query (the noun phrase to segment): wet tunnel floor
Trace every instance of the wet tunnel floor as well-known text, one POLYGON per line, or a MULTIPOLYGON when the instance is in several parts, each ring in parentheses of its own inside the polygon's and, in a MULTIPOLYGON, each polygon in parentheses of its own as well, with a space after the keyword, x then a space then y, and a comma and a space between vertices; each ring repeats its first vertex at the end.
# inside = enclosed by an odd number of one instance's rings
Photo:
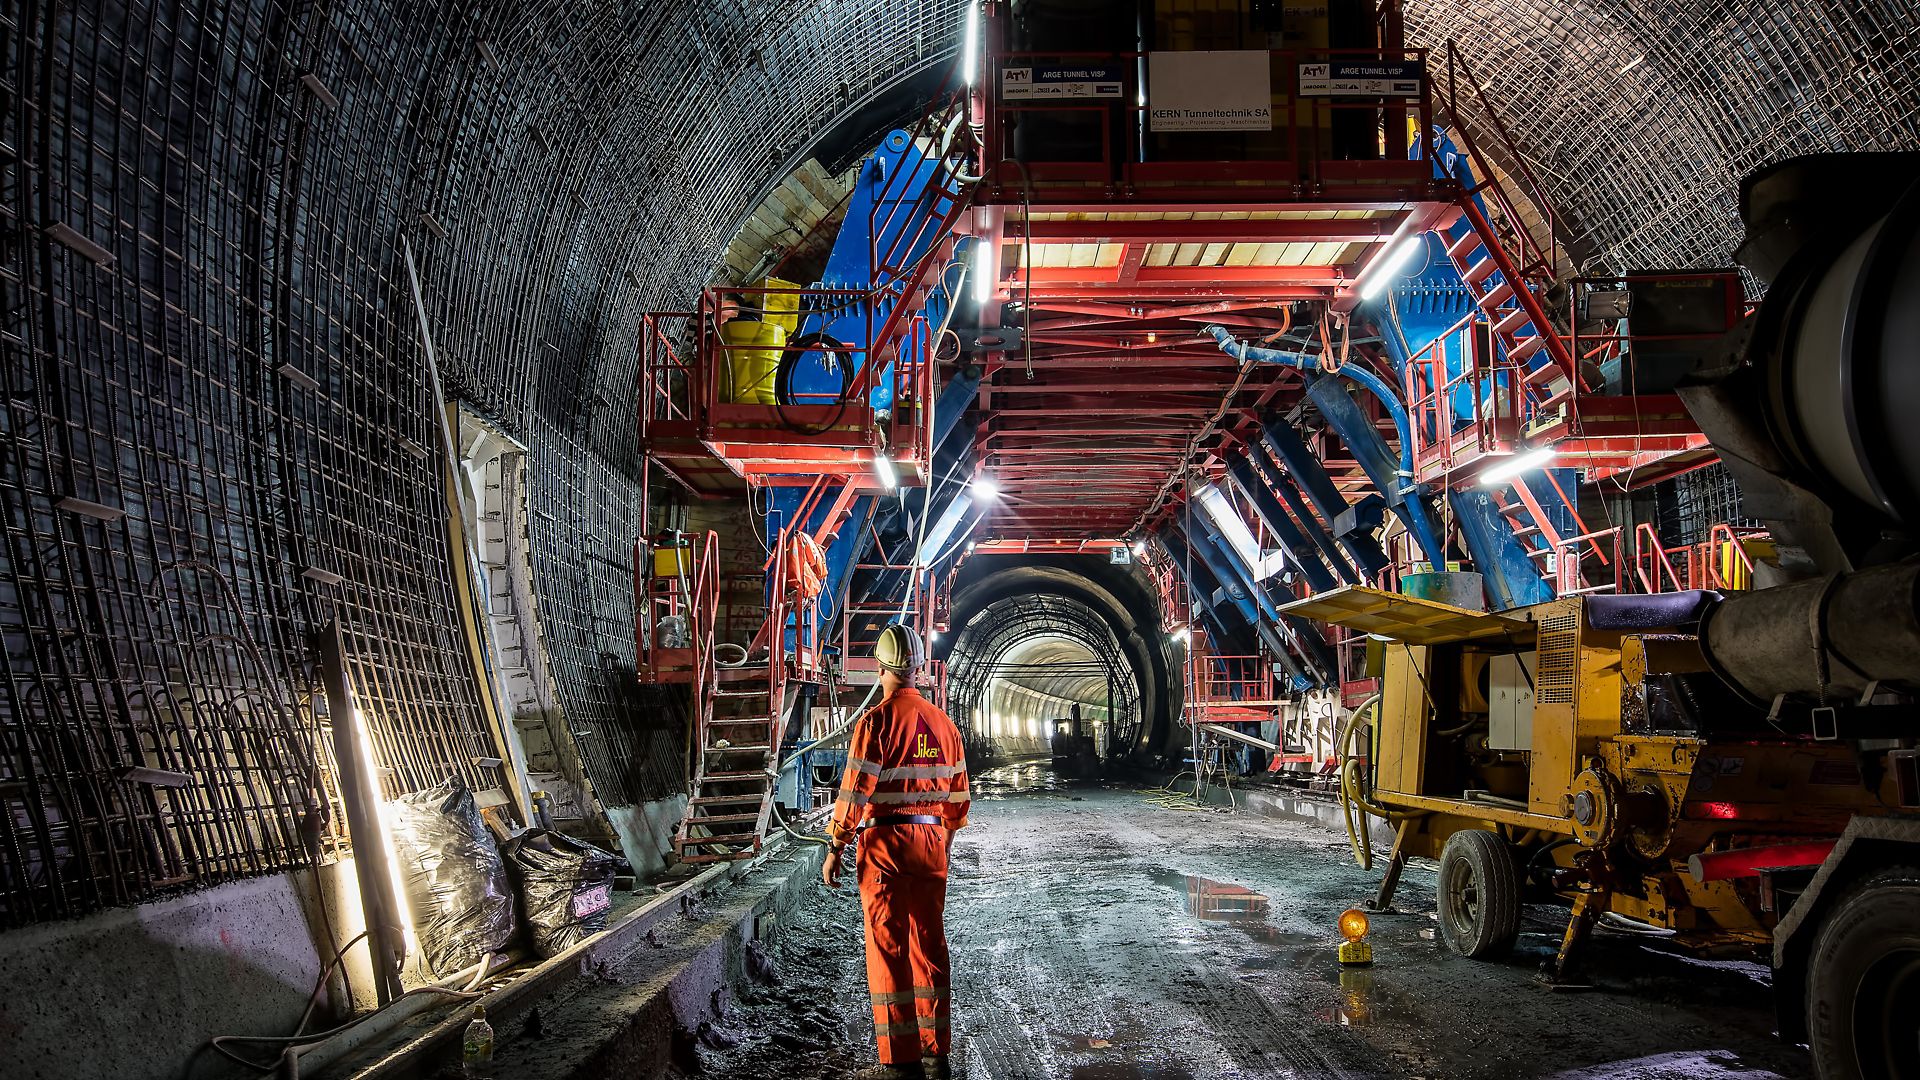
MULTIPOLYGON (((1058 784, 1042 766, 1017 764, 976 776, 974 822, 956 840, 947 907, 955 990, 955 1073, 973 1080, 1195 1080, 1231 1077, 1337 1077, 1792 1078, 1810 1074, 1805 1052, 1774 1041, 1766 969, 1755 961, 1699 960, 1624 933, 1600 933, 1588 955, 1586 991, 1548 990, 1533 976, 1565 922, 1556 908, 1530 908, 1519 951, 1503 963, 1471 961, 1448 954, 1434 929, 1432 868, 1410 867, 1392 911, 1373 915, 1374 967, 1342 971, 1334 958, 1337 915, 1370 896, 1378 876, 1355 867, 1343 839, 1313 826, 1236 814, 1164 809, 1128 788, 1058 784)), ((845 886, 836 894, 817 887, 760 966, 763 978, 699 1037, 700 1076, 840 1077, 873 1060, 857 897, 845 886)))

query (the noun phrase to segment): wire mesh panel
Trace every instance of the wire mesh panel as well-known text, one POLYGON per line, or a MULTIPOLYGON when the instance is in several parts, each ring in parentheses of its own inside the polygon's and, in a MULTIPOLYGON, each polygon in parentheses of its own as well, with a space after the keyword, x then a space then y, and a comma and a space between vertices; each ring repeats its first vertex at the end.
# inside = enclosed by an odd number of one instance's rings
POLYGON ((1763 528, 1763 523, 1742 513, 1739 489, 1732 475, 1723 464, 1717 463, 1657 485, 1654 492, 1657 526, 1662 543, 1674 546, 1706 543, 1714 526, 1724 524, 1740 529, 1763 528))
MULTIPOLYGON (((1573 231, 1568 239, 1590 268, 1625 269, 1726 265, 1738 240, 1737 183, 1762 164, 1807 152, 1907 149, 1920 145, 1920 8, 1908 0, 1484 0, 1404 0, 1410 43, 1434 48, 1454 39, 1473 66, 1495 110, 1573 231)), ((1483 126, 1489 119, 1470 111, 1466 122, 1483 126)))
POLYGON ((16 4, 0 14, 0 341, 0 637, 0 925, 20 925, 190 885, 299 866, 336 840, 326 734, 332 718, 316 702, 309 635, 340 619, 358 703, 385 792, 419 789, 452 774, 495 787, 494 750, 456 571, 465 555, 448 534, 439 399, 468 399, 531 448, 529 537, 557 690, 599 791, 615 803, 665 796, 681 787, 681 716, 634 688, 628 550, 640 526, 631 430, 638 312, 693 295, 743 215, 817 131, 953 47, 955 0, 708 5, 673 1, 618 5, 135 1, 118 5, 16 4), (443 383, 432 385, 400 243, 416 247, 443 383))

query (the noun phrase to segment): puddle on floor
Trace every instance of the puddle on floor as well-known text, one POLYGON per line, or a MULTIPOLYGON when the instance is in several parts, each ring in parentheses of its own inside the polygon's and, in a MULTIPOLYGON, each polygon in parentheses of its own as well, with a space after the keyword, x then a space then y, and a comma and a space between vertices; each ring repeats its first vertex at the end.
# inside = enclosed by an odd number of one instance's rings
POLYGON ((1267 895, 1230 883, 1191 874, 1184 876, 1185 909, 1188 914, 1202 921, 1238 923, 1265 922, 1269 909, 1269 899, 1267 895))
POLYGON ((1065 786, 1048 761, 1038 760, 998 766, 970 778, 971 795, 975 800, 992 801, 1003 799, 1012 794, 1036 791, 1061 791, 1065 786))
POLYGON ((1194 1080, 1194 1074, 1183 1068, 1160 1066, 1144 1066, 1130 1062, 1114 1062, 1072 1066, 1068 1074, 1069 1080, 1194 1080))
POLYGON ((1264 948, 1256 948, 1238 962, 1240 972, 1292 972, 1321 980, 1333 990, 1329 1004, 1316 1011, 1321 1020, 1342 1026, 1366 1028, 1383 1019, 1408 1020, 1416 1015, 1397 994, 1378 984, 1371 967, 1344 967, 1336 960, 1337 934, 1319 934, 1283 930, 1268 923, 1272 905, 1268 895, 1238 884, 1198 875, 1159 870, 1152 873, 1158 882, 1181 892, 1184 914, 1202 923, 1230 926, 1264 948))
POLYGON ((1085 1035, 1070 1035, 1059 1040, 1060 1049, 1069 1054, 1094 1058, 1068 1066, 1067 1080, 1193 1080, 1194 1074, 1187 1069, 1159 1061, 1139 1061, 1136 1055, 1144 1051, 1151 1056, 1165 1056, 1165 1050, 1158 1047, 1158 1033, 1135 1022, 1123 1021, 1108 1037, 1085 1035))

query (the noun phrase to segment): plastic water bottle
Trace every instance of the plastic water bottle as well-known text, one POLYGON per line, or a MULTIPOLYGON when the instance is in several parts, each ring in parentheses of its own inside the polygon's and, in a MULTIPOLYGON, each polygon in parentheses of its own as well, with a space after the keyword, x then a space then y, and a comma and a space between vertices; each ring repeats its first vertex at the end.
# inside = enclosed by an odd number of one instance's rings
POLYGON ((462 1042, 463 1062, 463 1075, 469 1080, 485 1080, 492 1077, 492 1065, 494 1046, 494 1030, 488 1022, 483 1007, 475 1006, 472 1012, 472 1019, 465 1029, 462 1042))

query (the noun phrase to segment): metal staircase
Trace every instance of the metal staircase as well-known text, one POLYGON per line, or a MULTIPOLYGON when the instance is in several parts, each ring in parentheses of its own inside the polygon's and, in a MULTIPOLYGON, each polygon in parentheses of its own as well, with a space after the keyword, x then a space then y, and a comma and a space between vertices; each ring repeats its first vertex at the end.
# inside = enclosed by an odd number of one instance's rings
POLYGON ((1609 550, 1604 540, 1617 534, 1611 530, 1589 531, 1556 478, 1545 469, 1532 477, 1522 476, 1490 493, 1502 517, 1510 522, 1513 535, 1544 577, 1552 581, 1557 596, 1612 590, 1612 580, 1619 564, 1619 550, 1609 550), (1591 584, 1581 564, 1589 554, 1598 561, 1608 585, 1591 584), (1571 533, 1556 525, 1555 509, 1559 509, 1573 525, 1571 533))
POLYGON ((680 862, 696 863, 735 860, 757 854, 769 820, 780 753, 789 681, 810 671, 795 661, 809 659, 814 653, 813 602, 796 596, 787 567, 791 549, 784 532, 772 555, 766 620, 738 663, 720 663, 717 635, 720 590, 718 537, 710 532, 688 552, 685 572, 659 576, 636 574, 638 610, 679 619, 687 637, 685 648, 664 646, 659 615, 640 641, 643 671, 664 682, 685 682, 689 689, 689 748, 691 759, 688 807, 674 838, 674 850, 680 862))
POLYGON ((1488 328, 1508 364, 1517 369, 1536 416, 1561 408, 1573 395, 1577 377, 1573 357, 1564 339, 1555 332, 1538 295, 1500 243, 1488 241, 1496 233, 1471 192, 1462 201, 1462 221, 1467 225, 1457 237, 1449 236, 1445 250, 1478 307, 1486 315, 1488 328))
MULTIPOLYGON (((807 287, 771 280, 705 288, 691 311, 648 313, 641 327, 639 442, 647 470, 669 477, 697 499, 724 498, 750 489, 766 493, 765 620, 738 658, 716 640, 721 590, 717 537, 708 533, 683 573, 655 575, 642 544, 636 550, 637 671, 642 681, 688 684, 689 802, 673 843, 679 862, 742 860, 758 852, 770 821, 788 710, 827 675, 816 603, 795 588, 793 539, 808 537, 807 587, 841 604, 847 579, 869 542, 876 495, 929 482, 935 441, 936 335, 951 304, 960 223, 973 194, 963 163, 961 96, 941 93, 913 129, 891 132, 857 174, 841 229, 820 279, 807 287)), ((754 573, 727 577, 733 602, 753 588, 754 573)), ((864 622, 856 648, 870 649, 864 622)))

